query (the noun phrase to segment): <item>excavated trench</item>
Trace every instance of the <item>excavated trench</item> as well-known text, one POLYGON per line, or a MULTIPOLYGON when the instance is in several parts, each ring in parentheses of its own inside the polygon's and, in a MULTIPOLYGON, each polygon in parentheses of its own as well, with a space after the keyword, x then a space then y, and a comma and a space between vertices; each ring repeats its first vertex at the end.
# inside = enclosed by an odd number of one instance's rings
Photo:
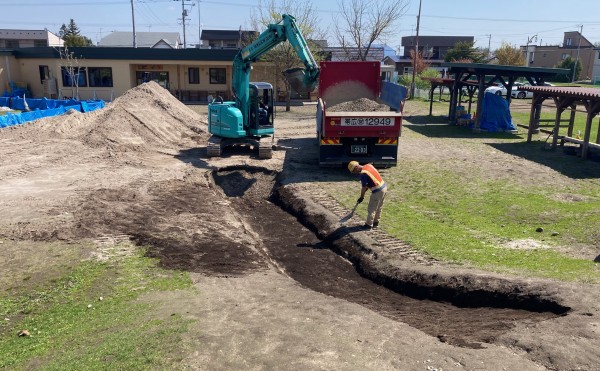
POLYGON ((263 252, 271 263, 300 284, 308 289, 361 305, 389 318, 408 324, 453 345, 475 348, 481 348, 483 343, 492 343, 500 336, 518 323, 529 325, 565 314, 569 309, 524 287, 508 287, 501 281, 493 285, 487 284, 478 285, 479 279, 442 279, 436 272, 416 274, 412 271, 408 273, 392 269, 387 273, 383 271, 381 262, 373 263, 374 258, 365 259, 365 249, 358 248, 349 235, 362 232, 343 232, 338 230, 324 238, 317 238, 321 217, 300 212, 293 198, 278 191, 276 172, 246 166, 223 168, 213 173, 214 183, 219 186, 245 220, 261 238, 263 252), (489 290, 496 285, 499 290, 489 290))

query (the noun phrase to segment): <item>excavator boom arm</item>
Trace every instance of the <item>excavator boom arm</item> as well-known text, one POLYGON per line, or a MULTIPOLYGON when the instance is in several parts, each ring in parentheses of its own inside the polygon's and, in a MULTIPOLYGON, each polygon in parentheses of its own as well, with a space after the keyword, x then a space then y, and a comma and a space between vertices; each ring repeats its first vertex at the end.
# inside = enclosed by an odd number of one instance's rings
POLYGON ((302 71, 295 70, 293 75, 288 75, 290 78, 298 80, 298 76, 302 74, 302 80, 301 84, 291 84, 295 87, 304 86, 309 90, 313 90, 317 83, 320 70, 318 65, 311 53, 306 42, 295 21, 294 17, 284 14, 281 21, 276 24, 270 24, 265 31, 260 34, 257 40, 244 48, 238 53, 234 59, 233 66, 233 87, 235 98, 239 108, 243 112, 244 124, 247 124, 250 75, 251 63, 255 62, 256 60, 282 42, 289 41, 293 48, 305 67, 302 71))

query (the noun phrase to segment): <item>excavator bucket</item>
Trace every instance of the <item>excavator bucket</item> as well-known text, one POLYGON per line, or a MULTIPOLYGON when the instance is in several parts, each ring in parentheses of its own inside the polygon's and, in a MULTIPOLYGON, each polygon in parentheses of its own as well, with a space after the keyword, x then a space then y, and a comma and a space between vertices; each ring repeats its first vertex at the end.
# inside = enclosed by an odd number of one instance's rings
POLYGON ((292 68, 283 72, 284 77, 289 83, 293 90, 298 91, 302 91, 307 89, 307 86, 305 82, 305 78, 304 69, 300 68, 292 68))

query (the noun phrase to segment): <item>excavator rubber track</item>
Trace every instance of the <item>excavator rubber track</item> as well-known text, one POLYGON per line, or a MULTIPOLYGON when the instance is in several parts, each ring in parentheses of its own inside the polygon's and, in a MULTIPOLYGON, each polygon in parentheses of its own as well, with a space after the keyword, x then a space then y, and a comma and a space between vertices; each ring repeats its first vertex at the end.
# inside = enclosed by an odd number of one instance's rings
POLYGON ((207 146, 207 156, 210 157, 221 157, 222 151, 222 138, 213 135, 209 138, 207 146))
POLYGON ((258 148, 259 152, 259 159, 271 159, 272 157, 272 137, 264 137, 260 138, 258 145, 259 144, 258 148))

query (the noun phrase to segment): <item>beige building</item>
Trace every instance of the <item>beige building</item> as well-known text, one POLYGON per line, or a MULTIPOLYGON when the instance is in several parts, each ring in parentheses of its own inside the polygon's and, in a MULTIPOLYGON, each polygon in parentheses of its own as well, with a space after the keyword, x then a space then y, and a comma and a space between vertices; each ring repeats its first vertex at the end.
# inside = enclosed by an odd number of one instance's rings
POLYGON ((0 49, 4 48, 11 49, 18 48, 41 47, 61 47, 64 45, 64 41, 58 36, 47 30, 26 30, 4 29, 0 29, 0 49))
POLYGON ((555 67, 563 60, 569 57, 575 60, 579 60, 582 66, 582 69, 579 78, 583 80, 588 80, 592 78, 592 73, 596 55, 593 44, 577 31, 565 32, 562 45, 560 46, 539 46, 535 45, 521 46, 529 62, 528 67, 542 67, 551 68, 555 67))
MULTIPOLYGON (((229 49, 176 49, 75 47, 69 49, 73 57, 69 59, 61 58, 59 49, 53 48, 0 49, 0 87, 6 90, 16 82, 21 87, 26 86, 32 97, 95 99, 110 101, 123 94, 132 87, 151 80, 158 83, 184 102, 206 102, 209 96, 221 96, 225 99, 232 99, 232 61, 238 51, 229 49)), ((285 96, 285 87, 279 79, 280 74, 261 63, 254 63, 251 75, 251 81, 262 81, 271 83, 281 96, 285 96)))

